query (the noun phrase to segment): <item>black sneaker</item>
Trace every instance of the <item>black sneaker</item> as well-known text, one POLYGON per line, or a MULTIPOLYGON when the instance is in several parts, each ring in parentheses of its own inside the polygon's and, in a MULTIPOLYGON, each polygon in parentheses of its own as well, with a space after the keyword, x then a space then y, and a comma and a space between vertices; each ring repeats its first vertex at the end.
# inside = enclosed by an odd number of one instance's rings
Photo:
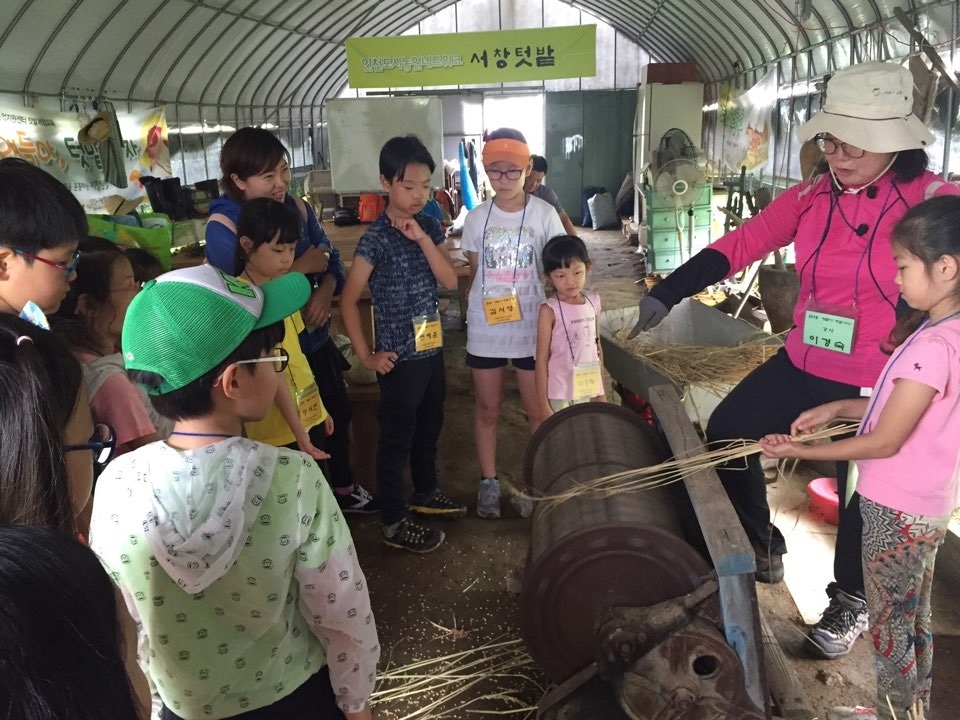
POLYGON ((427 496, 414 496, 408 508, 411 513, 420 516, 438 519, 454 519, 464 517, 467 512, 466 506, 456 503, 444 495, 439 490, 435 490, 427 496))
POLYGON ((440 546, 445 538, 445 534, 441 531, 429 528, 415 523, 405 518, 393 528, 392 533, 386 526, 382 527, 383 538, 386 545, 421 554, 431 552, 440 546))
POLYGON ((354 484, 354 490, 347 494, 343 495, 335 492, 336 499, 343 513, 348 514, 374 514, 379 512, 380 508, 377 499, 364 488, 358 484, 354 484))

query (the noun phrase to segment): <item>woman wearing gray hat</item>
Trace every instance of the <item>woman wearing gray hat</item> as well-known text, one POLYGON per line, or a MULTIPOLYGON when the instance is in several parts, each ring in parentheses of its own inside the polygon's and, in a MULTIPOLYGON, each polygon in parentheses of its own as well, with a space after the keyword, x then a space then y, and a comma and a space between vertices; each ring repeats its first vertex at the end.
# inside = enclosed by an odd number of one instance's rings
MULTIPOLYGON (((943 182, 927 168, 926 147, 934 141, 931 133, 913 113, 913 83, 910 71, 894 63, 865 63, 838 71, 829 81, 823 110, 797 130, 801 141, 815 140, 826 160, 820 174, 783 192, 759 215, 703 250, 655 286, 640 302, 636 333, 659 323, 676 303, 735 273, 777 249, 794 243, 800 289, 785 347, 737 385, 712 414, 707 427, 707 440, 758 439, 769 433, 786 433, 798 413, 825 402, 860 396, 873 386, 886 360, 881 347, 894 325, 899 296, 890 244, 891 229, 910 207, 935 195, 960 194, 960 188, 943 182)), ((857 494, 840 512, 833 580, 826 589, 830 603, 810 635, 811 643, 828 659, 847 654, 867 624, 860 545, 862 525, 857 494)), ((757 580, 774 583, 782 580, 785 541, 771 521, 758 454, 741 466, 717 470, 757 554, 757 580)), ((845 496, 847 462, 837 466, 840 498, 845 496)))

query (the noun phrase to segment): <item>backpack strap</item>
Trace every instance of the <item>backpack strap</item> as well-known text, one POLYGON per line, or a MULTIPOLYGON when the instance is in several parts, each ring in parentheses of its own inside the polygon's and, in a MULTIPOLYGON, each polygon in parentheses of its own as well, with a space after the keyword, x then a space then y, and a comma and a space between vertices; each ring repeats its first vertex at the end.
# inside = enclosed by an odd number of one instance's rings
POLYGON ((298 209, 301 217, 304 223, 308 223, 308 214, 306 205, 302 198, 296 196, 292 196, 298 209))
POLYGON ((208 222, 218 222, 223 225, 233 233, 236 234, 237 230, 236 223, 223 213, 214 213, 208 217, 208 222))

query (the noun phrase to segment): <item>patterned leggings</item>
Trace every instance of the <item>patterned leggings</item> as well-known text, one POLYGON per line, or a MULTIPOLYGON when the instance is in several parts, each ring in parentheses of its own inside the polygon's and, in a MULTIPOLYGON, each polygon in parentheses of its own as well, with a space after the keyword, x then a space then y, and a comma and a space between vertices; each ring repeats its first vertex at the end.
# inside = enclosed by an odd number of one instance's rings
POLYGON ((933 643, 931 619, 931 593, 936 553, 945 536, 950 517, 919 516, 896 511, 861 496, 860 505, 863 522, 862 548, 866 598, 868 605, 875 651, 878 718, 891 719, 888 702, 900 718, 920 698, 928 712, 932 677, 933 643))

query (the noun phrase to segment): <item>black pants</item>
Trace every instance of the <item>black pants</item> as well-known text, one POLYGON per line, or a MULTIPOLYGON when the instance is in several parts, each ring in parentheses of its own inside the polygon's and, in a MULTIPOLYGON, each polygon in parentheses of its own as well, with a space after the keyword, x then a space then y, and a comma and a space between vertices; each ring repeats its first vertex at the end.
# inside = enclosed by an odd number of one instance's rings
POLYGON ((415 494, 428 494, 438 487, 436 460, 438 440, 443 422, 443 406, 446 392, 444 360, 442 352, 426 358, 399 362, 390 373, 377 376, 380 390, 380 400, 378 409, 379 437, 377 456, 377 477, 382 522, 386 525, 397 523, 406 516, 406 500, 404 486, 404 474, 408 460, 415 494))
POLYGON ((350 425, 352 418, 352 411, 343 377, 343 371, 349 366, 331 338, 321 348, 306 355, 318 387, 321 398, 334 423, 334 434, 325 437, 323 426, 318 426, 311 431, 310 436, 314 445, 330 454, 331 458, 324 463, 323 471, 332 488, 348 488, 353 486, 354 478, 350 462, 350 425))
MULTIPOLYGON (((816 377, 795 367, 783 349, 751 373, 733 389, 712 414, 708 423, 707 438, 712 442, 741 438, 756 440, 770 433, 788 433, 792 422, 801 412, 831 401, 859 397, 861 388, 816 377)), ((739 460, 717 472, 752 544, 759 550, 779 554, 786 552, 786 544, 780 531, 771 523, 765 483, 758 454, 745 461, 739 460)), ((861 555, 862 520, 859 509, 859 495, 855 494, 846 508, 841 504, 834 563, 835 585, 848 593, 863 596, 863 575, 861 555)), ((840 461, 837 465, 839 497, 844 498, 848 463, 840 461)))
MULTIPOLYGON (((223 720, 293 720, 301 718, 309 718, 313 720, 344 720, 344 716, 336 704, 327 666, 325 666, 292 693, 270 705, 226 718, 223 720)), ((163 705, 160 716, 161 720, 183 720, 179 716, 163 705)))

